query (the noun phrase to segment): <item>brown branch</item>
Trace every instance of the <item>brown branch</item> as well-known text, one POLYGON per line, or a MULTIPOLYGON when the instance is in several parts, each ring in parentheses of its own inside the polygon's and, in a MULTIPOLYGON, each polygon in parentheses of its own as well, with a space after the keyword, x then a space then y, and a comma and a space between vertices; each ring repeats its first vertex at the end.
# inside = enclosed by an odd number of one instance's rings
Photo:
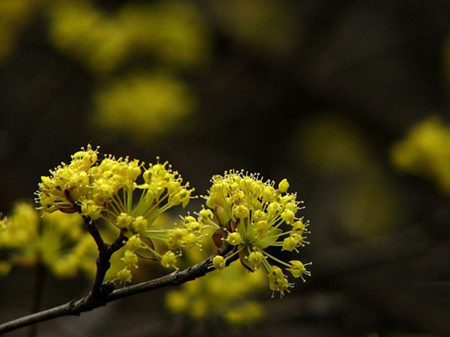
POLYGON ((110 262, 111 256, 123 246, 127 240, 124 234, 124 230, 121 231, 117 239, 110 245, 105 243, 95 223, 91 222, 87 222, 89 232, 96 242, 99 254, 98 258, 96 262, 97 268, 95 277, 91 292, 89 296, 89 300, 95 302, 102 302, 105 296, 113 290, 113 287, 104 287, 104 279, 106 274, 110 267, 110 262))
POLYGON ((183 270, 174 272, 165 276, 120 289, 115 290, 109 293, 102 293, 102 299, 98 300, 92 296, 92 292, 87 296, 50 309, 26 316, 4 323, 0 325, 0 334, 20 328, 59 317, 71 315, 79 315, 83 312, 90 311, 98 307, 103 306, 110 302, 140 293, 173 285, 178 285, 193 280, 206 274, 214 269, 212 262, 212 258, 216 255, 220 255, 224 256, 231 252, 233 247, 225 243, 217 252, 207 259, 195 265, 183 270))

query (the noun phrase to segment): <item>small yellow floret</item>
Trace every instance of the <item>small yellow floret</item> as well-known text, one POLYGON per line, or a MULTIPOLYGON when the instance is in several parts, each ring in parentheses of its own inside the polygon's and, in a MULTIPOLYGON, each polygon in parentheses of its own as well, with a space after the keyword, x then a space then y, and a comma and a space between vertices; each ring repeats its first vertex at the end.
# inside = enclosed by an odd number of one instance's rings
POLYGON ((253 252, 249 254, 248 259, 248 264, 255 270, 259 269, 262 263, 263 259, 263 255, 261 252, 257 251, 253 251, 253 252))
POLYGON ((119 228, 128 228, 131 224, 133 221, 133 217, 130 215, 126 213, 122 212, 118 217, 117 215, 116 224, 119 228))
POLYGON ((260 210, 256 210, 253 214, 253 221, 257 222, 262 221, 267 219, 267 215, 264 211, 260 210))
POLYGON ((134 252, 130 250, 126 250, 124 254, 124 257, 120 260, 128 267, 133 267, 137 268, 138 257, 137 256, 134 252))
POLYGON ((183 237, 180 242, 183 247, 189 248, 195 245, 197 242, 198 236, 193 233, 189 233, 183 237))
POLYGON ((296 243, 296 247, 303 245, 304 239, 302 235, 297 233, 291 233, 291 236, 290 237, 294 239, 296 243))
POLYGON ((161 258, 161 265, 166 268, 176 268, 177 256, 171 251, 167 251, 161 258))
POLYGON ((126 244, 126 247, 131 250, 134 251, 139 248, 142 244, 142 240, 140 239, 139 235, 132 235, 128 240, 126 244))
POLYGON ((103 208, 103 207, 93 204, 95 203, 91 200, 84 200, 82 204, 81 209, 81 213, 86 216, 94 220, 100 219, 103 208))
POLYGON ((277 202, 273 202, 269 204, 267 209, 269 214, 273 215, 277 213, 281 208, 281 205, 277 202))
POLYGON ((305 265, 310 265, 311 263, 304 264, 298 260, 291 260, 290 263, 292 267, 286 269, 291 273, 293 277, 298 278, 302 278, 305 283, 305 278, 304 280, 303 275, 311 276, 310 275, 312 274, 310 272, 306 270, 305 265))
POLYGON ((300 219, 292 224, 292 232, 302 235, 304 233, 306 225, 305 227, 305 225, 300 219))
POLYGON ((279 291, 281 296, 285 295, 284 294, 284 291, 287 291, 290 286, 286 277, 278 266, 271 266, 269 272, 268 276, 269 282, 269 288, 273 291, 279 291))
POLYGON ((297 242, 292 236, 288 237, 283 240, 282 249, 283 250, 292 251, 296 248, 297 244, 297 242))
POLYGON ((202 219, 211 219, 213 218, 213 214, 211 210, 207 209, 202 209, 199 213, 199 214, 202 219))
POLYGON ((148 220, 143 217, 143 216, 139 216, 135 218, 132 224, 132 225, 136 232, 141 232, 148 228, 148 220))
POLYGON ((295 214, 291 210, 287 209, 281 214, 281 218, 288 224, 292 224, 294 222, 295 218, 295 214))
POLYGON ((287 180, 288 179, 283 179, 279 184, 278 186, 278 190, 283 193, 287 192, 288 188, 289 188, 289 184, 287 180))
POLYGON ((272 202, 276 198, 275 189, 271 186, 265 186, 263 192, 262 191, 263 200, 261 200, 265 203, 268 202, 272 202))
POLYGON ((213 258, 213 264, 216 269, 219 270, 219 271, 224 269, 225 267, 225 260, 222 256, 218 255, 213 258))
POLYGON ((264 220, 265 221, 260 221, 255 224, 255 228, 254 229, 257 236, 258 237, 263 237, 267 234, 268 226, 269 228, 269 224, 268 222, 264 220))
POLYGON ((249 210, 246 206, 242 205, 238 205, 238 206, 234 208, 234 214, 237 218, 242 219, 247 218, 249 215, 249 210))
POLYGON ((167 242, 168 246, 170 249, 174 249, 179 247, 182 245, 182 241, 187 234, 188 234, 188 230, 183 228, 175 228, 169 232, 168 235, 167 242))
POLYGON ((238 232, 234 232, 229 234, 226 240, 229 243, 234 246, 241 244, 243 241, 241 236, 238 232))
POLYGON ((130 282, 132 278, 132 274, 130 270, 126 268, 125 268, 121 270, 116 274, 117 278, 120 282, 125 283, 130 282))

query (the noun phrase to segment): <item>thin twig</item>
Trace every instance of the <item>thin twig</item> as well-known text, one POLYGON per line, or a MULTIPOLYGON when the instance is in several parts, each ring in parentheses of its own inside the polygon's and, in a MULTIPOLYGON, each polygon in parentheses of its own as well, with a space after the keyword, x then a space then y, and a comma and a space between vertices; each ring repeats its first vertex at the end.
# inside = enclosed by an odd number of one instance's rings
POLYGON ((234 248, 228 244, 226 242, 217 252, 207 259, 195 265, 180 271, 176 271, 172 273, 159 278, 133 285, 120 289, 115 290, 108 294, 103 294, 102 301, 93 300, 92 296, 92 292, 87 296, 77 300, 71 301, 62 305, 4 323, 0 325, 0 334, 20 328, 59 317, 71 315, 79 315, 83 312, 90 311, 98 307, 103 306, 110 302, 140 293, 173 285, 178 285, 193 280, 206 274, 214 269, 212 262, 212 258, 218 254, 224 256, 234 248))

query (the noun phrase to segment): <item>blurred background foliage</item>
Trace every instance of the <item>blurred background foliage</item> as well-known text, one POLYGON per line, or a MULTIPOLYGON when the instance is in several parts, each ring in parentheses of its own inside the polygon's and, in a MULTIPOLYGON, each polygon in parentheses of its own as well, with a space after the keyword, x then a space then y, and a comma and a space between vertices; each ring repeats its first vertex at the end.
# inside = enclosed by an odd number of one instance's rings
MULTIPOLYGON (((313 261, 312 278, 281 300, 273 299, 263 290, 252 294, 248 303, 260 302, 247 311, 265 319, 239 327, 219 318, 223 312, 197 320, 191 308, 186 318, 181 311, 182 296, 178 293, 178 314, 174 315, 164 303, 177 291, 193 296, 199 284, 136 296, 76 318, 65 318, 41 324, 42 335, 93 336, 107 333, 111 336, 199 336, 203 335, 232 336, 387 336, 436 337, 450 334, 450 258, 449 239, 450 129, 449 106, 450 78, 450 13, 447 1, 282 1, 268 0, 234 1, 0 0, 0 187, 0 211, 11 215, 17 200, 31 201, 40 176, 88 142, 101 146, 102 152, 135 157, 150 162, 158 155, 170 161, 196 189, 196 194, 205 194, 212 175, 233 168, 259 172, 265 177, 279 181, 286 177, 306 204, 305 217, 311 220, 311 245, 304 249, 305 259, 313 261)), ((0 321, 4 321, 29 312, 34 270, 14 268, 9 276, 0 280, 0 321)), ((87 292, 88 282, 81 276, 62 281, 49 275, 44 288, 44 307, 62 303, 87 292)), ((226 308, 224 298, 203 292, 218 301, 208 308, 226 308)), ((196 209, 201 200, 193 200, 189 207, 196 209)), ((156 275, 165 271, 150 269, 156 275)))

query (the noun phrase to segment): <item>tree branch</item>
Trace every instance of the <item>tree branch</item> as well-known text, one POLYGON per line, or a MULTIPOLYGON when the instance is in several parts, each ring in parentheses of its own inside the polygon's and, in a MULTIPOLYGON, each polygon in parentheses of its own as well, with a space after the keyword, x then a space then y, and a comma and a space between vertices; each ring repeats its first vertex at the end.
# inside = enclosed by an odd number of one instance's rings
POLYGON ((110 262, 111 256, 123 246, 127 240, 124 234, 124 230, 121 230, 119 235, 117 239, 110 245, 105 243, 97 227, 94 223, 87 222, 89 232, 96 242, 99 254, 98 258, 96 262, 97 266, 96 274, 91 292, 89 297, 91 301, 103 301, 105 296, 106 295, 113 290, 113 288, 103 287, 103 284, 105 276, 110 267, 110 262))
POLYGON ((102 300, 93 300, 92 290, 89 295, 77 300, 71 301, 62 305, 4 323, 0 325, 0 334, 5 333, 20 328, 59 317, 71 315, 79 315, 83 312, 90 311, 98 307, 103 306, 110 302, 140 293, 173 285, 179 285, 205 275, 214 269, 212 262, 212 258, 217 255, 224 256, 231 252, 234 247, 225 242, 216 253, 207 259, 195 265, 180 271, 176 271, 164 276, 145 282, 115 290, 109 293, 102 293, 102 300))

